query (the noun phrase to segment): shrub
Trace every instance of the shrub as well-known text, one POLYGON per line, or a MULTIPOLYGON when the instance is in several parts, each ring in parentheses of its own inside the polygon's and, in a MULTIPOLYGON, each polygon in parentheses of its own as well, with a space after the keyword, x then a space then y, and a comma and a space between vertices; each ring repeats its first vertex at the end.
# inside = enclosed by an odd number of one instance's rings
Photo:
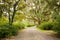
POLYGON ((18 29, 24 29, 25 27, 25 25, 21 22, 14 22, 13 25, 15 27, 18 29))
POLYGON ((30 27, 34 26, 34 23, 27 20, 25 20, 23 21, 22 22, 25 27, 30 27))
POLYGON ((54 25, 53 29, 56 33, 57 31, 58 36, 60 36, 60 15, 56 14, 55 14, 52 16, 54 20, 54 25))
POLYGON ((18 30, 18 25, 16 28, 14 25, 12 26, 9 25, 7 21, 1 20, 0 23, 0 38, 3 38, 13 36, 17 35, 19 28, 18 30))
POLYGON ((27 27, 31 27, 34 26, 34 23, 30 22, 28 22, 27 27))
POLYGON ((44 30, 51 30, 53 26, 53 22, 49 22, 51 21, 42 23, 37 27, 44 30))
POLYGON ((35 25, 33 24, 28 24, 27 27, 31 27, 35 25))
POLYGON ((60 36, 60 23, 58 22, 54 22, 54 24, 53 31, 57 32, 57 33, 60 38, 59 34, 60 36))
POLYGON ((0 25, 0 38, 8 37, 16 35, 18 31, 18 29, 16 29, 16 28, 12 26, 11 28, 8 24, 7 22, 6 24, 0 25))
POLYGON ((14 22, 12 26, 10 24, 9 26, 8 20, 5 19, 7 18, 3 18, 1 19, 0 20, 0 38, 3 38, 13 36, 17 35, 19 29, 22 29, 26 26, 21 22, 14 22))

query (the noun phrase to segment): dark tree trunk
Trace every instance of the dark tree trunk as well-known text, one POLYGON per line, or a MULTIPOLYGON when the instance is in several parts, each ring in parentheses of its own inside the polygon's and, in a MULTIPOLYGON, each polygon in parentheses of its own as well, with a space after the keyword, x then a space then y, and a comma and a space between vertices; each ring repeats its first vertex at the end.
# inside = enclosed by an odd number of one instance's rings
POLYGON ((40 25, 41 21, 40 17, 39 19, 38 17, 38 25, 40 25))
POLYGON ((16 13, 15 7, 14 6, 14 10, 12 18, 11 25, 12 25, 14 18, 14 17, 16 13))
POLYGON ((16 11, 16 6, 17 6, 20 0, 19 0, 12 6, 14 7, 14 11, 12 17, 11 24, 12 26, 13 22, 17 9, 16 11))

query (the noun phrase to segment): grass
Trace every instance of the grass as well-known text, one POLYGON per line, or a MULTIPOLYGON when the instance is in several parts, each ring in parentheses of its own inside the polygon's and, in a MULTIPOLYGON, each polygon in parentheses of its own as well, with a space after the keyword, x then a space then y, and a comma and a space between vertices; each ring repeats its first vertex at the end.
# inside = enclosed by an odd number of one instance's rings
POLYGON ((41 32, 51 35, 56 35, 57 33, 51 30, 44 30, 37 28, 37 30, 39 30, 41 32))
POLYGON ((57 38, 59 38, 60 39, 60 37, 58 37, 57 32, 55 32, 52 30, 44 30, 37 28, 36 29, 41 32, 51 36, 57 38))

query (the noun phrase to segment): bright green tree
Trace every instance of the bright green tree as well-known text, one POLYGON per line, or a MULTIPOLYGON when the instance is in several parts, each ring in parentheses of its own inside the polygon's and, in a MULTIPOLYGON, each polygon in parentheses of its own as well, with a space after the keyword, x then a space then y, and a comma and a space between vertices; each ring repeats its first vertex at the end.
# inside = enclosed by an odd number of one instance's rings
POLYGON ((0 16, 2 16, 2 14, 6 13, 6 15, 8 15, 9 21, 9 23, 11 26, 14 20, 14 18, 16 14, 16 12, 21 10, 25 7, 25 3, 24 2, 26 1, 22 0, 1 0, 0 3, 0 9, 1 7, 0 12, 0 16), (8 14, 7 14, 7 13, 8 13, 8 14))

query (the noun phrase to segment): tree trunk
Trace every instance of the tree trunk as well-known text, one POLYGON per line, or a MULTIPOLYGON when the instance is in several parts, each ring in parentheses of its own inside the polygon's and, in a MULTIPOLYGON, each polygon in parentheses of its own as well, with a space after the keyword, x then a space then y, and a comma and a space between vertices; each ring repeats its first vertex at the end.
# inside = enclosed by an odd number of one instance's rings
POLYGON ((38 25, 40 25, 41 21, 40 17, 39 19, 38 17, 38 25))
POLYGON ((14 17, 16 13, 17 9, 16 11, 16 6, 17 6, 20 0, 19 0, 12 6, 14 7, 14 11, 12 16, 11 25, 13 24, 14 17))

